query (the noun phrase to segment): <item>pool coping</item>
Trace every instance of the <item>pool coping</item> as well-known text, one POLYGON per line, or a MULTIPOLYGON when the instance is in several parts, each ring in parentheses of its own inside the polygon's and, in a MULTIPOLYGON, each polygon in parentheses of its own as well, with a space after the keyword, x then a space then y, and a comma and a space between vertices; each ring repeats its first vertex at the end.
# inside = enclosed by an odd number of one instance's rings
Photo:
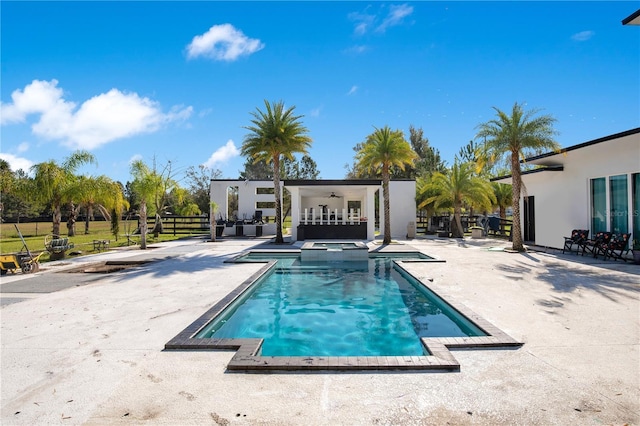
MULTIPOLYGON (((420 338, 427 355, 419 356, 349 356, 341 357, 319 356, 260 356, 263 339, 247 338, 236 339, 200 338, 195 337, 209 322, 241 296, 258 280, 275 266, 277 261, 264 259, 265 265, 229 293, 172 339, 165 344, 165 350, 232 350, 237 351, 227 365, 227 370, 250 372, 325 371, 408 370, 431 370, 460 371, 460 364, 449 350, 462 349, 501 348, 516 348, 523 345, 464 305, 455 301, 451 296, 441 291, 436 291, 402 267, 401 263, 421 261, 415 259, 393 260, 405 272, 443 300, 487 334, 486 336, 426 338, 420 338)), ((438 259, 422 259, 428 262, 443 262, 438 259)), ((240 255, 228 261, 233 263, 240 255)), ((285 253, 281 249, 277 253, 285 253)), ((286 254, 296 253, 292 251, 286 254)))

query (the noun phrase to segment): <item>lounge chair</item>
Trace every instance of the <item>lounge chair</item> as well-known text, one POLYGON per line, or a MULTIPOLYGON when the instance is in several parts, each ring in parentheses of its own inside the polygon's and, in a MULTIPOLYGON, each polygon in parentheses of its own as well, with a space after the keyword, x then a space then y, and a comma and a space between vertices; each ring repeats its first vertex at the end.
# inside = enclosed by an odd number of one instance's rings
POLYGON ((629 242, 631 237, 631 233, 624 233, 622 234, 614 234, 609 242, 604 249, 605 260, 610 257, 617 261, 618 259, 622 260, 626 262, 628 260, 623 256, 630 251, 629 242))
POLYGON ((596 233, 593 239, 587 239, 581 243, 579 245, 582 250, 582 256, 584 256, 585 252, 589 252, 595 259, 599 253, 604 254, 606 245, 610 242, 612 234, 611 232, 600 231, 596 233))
POLYGON ((575 229, 571 233, 571 237, 564 237, 564 244, 562 252, 563 254, 567 251, 572 252, 573 246, 576 246, 576 253, 579 253, 582 243, 588 239, 589 230, 575 229))

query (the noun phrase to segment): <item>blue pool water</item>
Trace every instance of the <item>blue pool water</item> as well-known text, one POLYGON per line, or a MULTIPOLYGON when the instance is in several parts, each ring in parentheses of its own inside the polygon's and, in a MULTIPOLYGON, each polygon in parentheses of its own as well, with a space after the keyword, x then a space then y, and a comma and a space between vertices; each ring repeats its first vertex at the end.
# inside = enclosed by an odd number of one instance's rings
POLYGON ((278 259, 278 264, 239 300, 205 327, 196 337, 203 338, 263 338, 262 356, 418 356, 425 354, 419 337, 453 337, 486 335, 481 330, 397 266, 388 258, 372 258, 364 262, 300 263, 298 256, 286 256, 278 259))

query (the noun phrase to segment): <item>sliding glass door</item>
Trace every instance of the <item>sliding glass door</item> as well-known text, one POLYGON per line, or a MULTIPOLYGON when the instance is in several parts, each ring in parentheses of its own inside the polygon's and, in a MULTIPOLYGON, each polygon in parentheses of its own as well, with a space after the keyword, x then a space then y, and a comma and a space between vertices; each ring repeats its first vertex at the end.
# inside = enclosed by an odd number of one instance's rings
POLYGON ((591 180, 591 226, 593 234, 603 231, 607 231, 607 213, 606 182, 606 178, 597 178, 591 180))
POLYGON ((627 175, 622 175, 612 176, 609 178, 610 194, 610 231, 616 233, 627 233, 629 228, 628 222, 629 216, 628 188, 627 181, 627 175))
POLYGON ((594 234, 603 231, 607 231, 618 234, 631 232, 634 239, 640 238, 640 173, 631 173, 590 179, 591 232, 594 234))

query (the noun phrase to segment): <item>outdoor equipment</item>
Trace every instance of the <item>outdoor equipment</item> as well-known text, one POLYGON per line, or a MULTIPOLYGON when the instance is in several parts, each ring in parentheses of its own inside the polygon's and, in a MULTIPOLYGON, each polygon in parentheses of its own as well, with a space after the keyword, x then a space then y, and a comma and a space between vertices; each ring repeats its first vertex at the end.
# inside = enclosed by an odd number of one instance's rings
POLYGON ((20 252, 15 254, 0 255, 0 275, 4 275, 10 271, 14 274, 18 268, 25 274, 37 272, 39 269, 39 259, 43 252, 34 257, 29 250, 23 237, 16 223, 14 225, 23 244, 23 246, 20 252))

